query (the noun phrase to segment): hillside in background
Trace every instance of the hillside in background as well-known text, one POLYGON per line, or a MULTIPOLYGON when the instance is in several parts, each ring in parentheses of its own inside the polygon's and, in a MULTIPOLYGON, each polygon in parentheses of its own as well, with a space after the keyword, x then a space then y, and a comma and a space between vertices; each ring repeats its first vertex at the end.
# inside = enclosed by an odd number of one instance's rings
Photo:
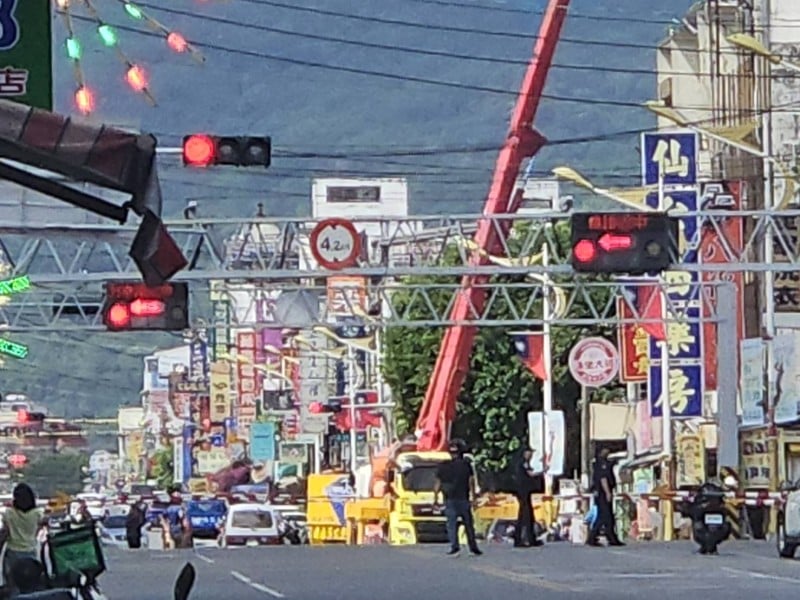
MULTIPOLYGON (((202 216, 250 215, 261 201, 272 216, 308 215, 311 177, 333 174, 406 176, 410 182, 412 211, 419 213, 480 212, 498 148, 504 137, 515 96, 537 32, 544 1, 403 0, 356 3, 345 0, 148 1, 140 4, 156 18, 198 44, 207 60, 202 66, 169 51, 163 40, 128 17, 117 2, 97 0, 104 20, 119 27, 122 51, 147 67, 158 106, 151 107, 127 88, 118 56, 101 46, 90 19, 77 19, 75 28, 84 45, 84 72, 99 101, 95 119, 156 133, 161 146, 177 146, 184 134, 195 132, 270 134, 276 149, 272 168, 263 172, 223 171, 201 172, 184 169, 175 157, 163 157, 159 167, 169 215, 179 213, 187 199, 198 200, 202 216)), ((691 1, 574 0, 536 124, 552 143, 535 159, 534 174, 545 175, 557 164, 570 164, 605 184, 635 183, 638 172, 637 135, 629 132, 651 128, 655 121, 637 105, 655 95, 655 44, 665 36, 670 20, 683 14, 691 1)), ((4 389, 24 390, 68 414, 110 414, 120 403, 134 401, 141 384, 141 357, 156 348, 181 342, 179 338, 94 335, 89 338, 24 336, 32 355, 21 367, 16 362, 4 389)), ((59 20, 54 24, 57 110, 72 113, 72 73, 63 51, 64 30, 59 20)))

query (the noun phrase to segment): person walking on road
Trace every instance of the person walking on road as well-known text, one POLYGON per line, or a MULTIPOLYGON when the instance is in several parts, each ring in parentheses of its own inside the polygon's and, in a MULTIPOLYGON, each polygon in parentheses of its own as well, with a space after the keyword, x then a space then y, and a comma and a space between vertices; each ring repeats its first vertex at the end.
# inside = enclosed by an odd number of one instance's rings
POLYGON ((145 517, 145 513, 137 503, 133 503, 126 518, 126 538, 129 549, 137 549, 141 548, 142 534, 141 530, 146 521, 145 517))
POLYGON ((482 554, 477 544, 472 512, 472 503, 477 496, 474 470, 469 460, 464 456, 465 450, 463 442, 453 440, 450 444, 449 449, 452 459, 439 467, 436 474, 436 481, 434 487, 434 505, 439 505, 439 497, 442 492, 445 500, 445 513, 448 538, 450 545, 449 556, 457 556, 460 552, 460 546, 458 536, 458 524, 459 518, 463 523, 466 531, 469 549, 473 555, 478 556, 482 554))
POLYGON ((616 487, 616 481, 611 463, 608 458, 609 452, 608 448, 601 448, 593 464, 592 475, 592 489, 594 496, 594 501, 597 508, 597 515, 591 528, 587 542, 591 546, 599 546, 598 536, 603 532, 610 546, 624 546, 617 536, 615 528, 615 521, 613 511, 613 494, 616 487))
POLYGON ((3 514, 3 528, 0 532, 0 541, 6 546, 3 561, 3 578, 9 592, 13 592, 18 587, 14 581, 15 563, 24 559, 35 559, 37 551, 37 539, 40 523, 43 517, 42 511, 36 508, 36 497, 31 487, 24 483, 19 483, 13 490, 12 506, 3 514))
POLYGON ((534 471, 531 463, 535 450, 526 447, 515 468, 514 475, 515 490, 518 503, 518 514, 514 532, 514 547, 521 547, 542 546, 541 542, 536 538, 534 513, 531 501, 531 496, 536 490, 541 474, 534 471))

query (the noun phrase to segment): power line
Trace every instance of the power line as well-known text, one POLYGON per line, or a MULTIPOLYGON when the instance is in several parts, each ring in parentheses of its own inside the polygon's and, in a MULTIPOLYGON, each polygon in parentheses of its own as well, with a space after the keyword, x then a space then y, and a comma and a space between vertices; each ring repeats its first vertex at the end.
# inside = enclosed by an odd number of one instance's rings
MULTIPOLYGON (((431 31, 458 33, 531 41, 538 39, 537 35, 531 33, 502 31, 460 26, 434 24, 372 16, 361 15, 313 7, 293 5, 271 0, 241 0, 242 2, 331 17, 373 23, 377 23, 431 31)), ((633 49, 658 50, 658 45, 628 42, 618 42, 561 36, 558 43, 563 43, 586 46, 597 46, 633 49)), ((168 8, 140 2, 139 5, 150 9, 167 13, 182 14, 186 16, 202 19, 215 20, 221 18, 168 8)), ((683 49, 687 53, 702 53, 706 50, 683 49)), ((739 54, 736 50, 725 51, 721 54, 739 54)), ((224 18, 221 22, 228 21, 224 18)))
MULTIPOLYGON (((501 88, 434 79, 432 78, 392 73, 387 72, 292 58, 242 49, 233 48, 205 42, 193 42, 194 46, 237 55, 306 67, 329 70, 411 83, 417 83, 450 88, 496 94, 515 98, 519 96, 519 91, 501 88)), ((553 101, 588 105, 642 108, 641 103, 630 101, 572 97, 543 93, 540 97, 553 101)), ((160 34, 126 26, 113 24, 118 29, 142 35, 161 38, 160 34)), ((706 110, 707 106, 676 106, 672 108, 688 110, 706 110)), ((73 20, 92 21, 85 17, 73 16, 73 20)), ((747 111, 735 110, 729 111, 740 114, 747 111)))

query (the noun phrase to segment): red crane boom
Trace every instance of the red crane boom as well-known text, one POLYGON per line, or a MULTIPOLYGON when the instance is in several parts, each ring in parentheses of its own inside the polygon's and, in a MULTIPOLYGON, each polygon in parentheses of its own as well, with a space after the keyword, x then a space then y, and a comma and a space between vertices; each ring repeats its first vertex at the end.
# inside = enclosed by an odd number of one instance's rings
MULTIPOLYGON (((521 201, 521 193, 513 194, 523 159, 534 156, 547 140, 532 127, 567 12, 570 0, 550 0, 542 21, 532 60, 526 71, 512 117, 509 132, 497 159, 490 190, 485 205, 484 216, 515 213, 521 201)), ((446 330, 417 423, 418 438, 417 447, 421 451, 443 449, 447 444, 450 427, 455 417, 457 398, 466 377, 477 327, 468 323, 476 312, 483 312, 488 291, 483 287, 489 277, 465 275, 451 313, 451 320, 456 323, 446 330)), ((474 238, 475 245, 492 255, 503 251, 500 235, 508 236, 508 229, 498 232, 490 219, 480 219, 474 238)), ((470 264, 482 265, 488 262, 484 255, 476 251, 471 257, 470 264)))

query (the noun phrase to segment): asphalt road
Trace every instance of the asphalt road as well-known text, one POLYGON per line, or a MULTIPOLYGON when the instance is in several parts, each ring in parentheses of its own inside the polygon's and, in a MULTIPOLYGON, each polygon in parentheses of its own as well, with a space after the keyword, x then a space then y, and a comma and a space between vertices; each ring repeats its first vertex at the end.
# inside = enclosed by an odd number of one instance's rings
POLYGON ((725 600, 752 597, 762 600, 796 597, 800 586, 800 561, 778 560, 773 543, 732 541, 722 546, 719 556, 700 556, 690 542, 642 543, 620 548, 593 548, 556 542, 541 548, 515 549, 499 544, 484 545, 485 554, 479 558, 464 554, 456 558, 446 557, 442 546, 392 547, 284 547, 229 549, 204 548, 193 551, 164 552, 108 550, 109 569, 100 582, 110 600, 171 599, 174 580, 187 559, 196 566, 198 577, 190 600, 215 600, 226 597, 241 600, 269 600, 276 597, 291 600, 421 600, 427 598, 454 600, 529 598, 552 600, 579 595, 593 600, 693 598, 688 594, 697 594, 701 600, 725 600))

